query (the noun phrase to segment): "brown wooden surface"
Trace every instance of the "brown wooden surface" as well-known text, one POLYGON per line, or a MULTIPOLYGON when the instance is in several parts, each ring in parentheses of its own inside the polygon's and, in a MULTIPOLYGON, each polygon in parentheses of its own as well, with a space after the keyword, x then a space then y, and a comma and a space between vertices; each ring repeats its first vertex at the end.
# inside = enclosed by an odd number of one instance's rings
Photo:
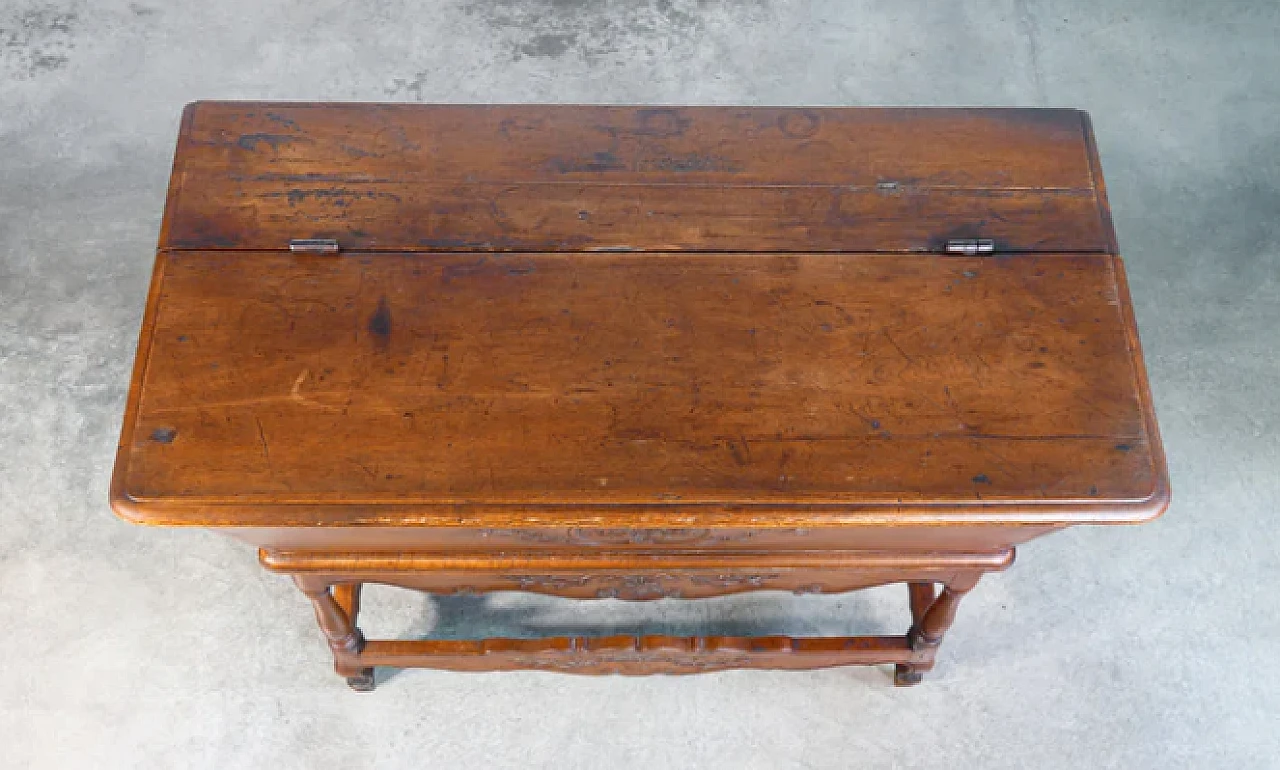
MULTIPOLYGON (((272 527, 221 527, 223 533, 272 552, 360 551, 373 553, 420 552, 445 553, 480 550, 535 553, 547 551, 605 549, 612 551, 678 550, 703 552, 736 551, 783 553, 802 551, 888 551, 903 550, 960 553, 985 552, 1010 548, 1058 529, 1062 524, 954 526, 903 526, 904 521, 911 524, 958 524, 936 512, 928 520, 925 508, 911 516, 896 507, 878 514, 869 508, 836 520, 836 525, 820 527, 773 526, 752 528, 728 525, 756 518, 773 520, 786 515, 780 508, 754 514, 752 509, 710 511, 698 508, 684 514, 689 521, 701 521, 702 526, 654 528, 647 525, 648 517, 673 518, 679 511, 641 507, 602 508, 592 507, 557 512, 557 520, 569 516, 608 518, 614 526, 543 527, 532 509, 521 509, 507 518, 527 517, 519 526, 478 528, 473 526, 378 525, 370 516, 357 526, 290 526, 281 521, 272 527)), ((490 514, 458 514, 459 520, 494 516, 490 514)))
POLYGON ((184 120, 162 248, 283 249, 294 238, 332 237, 349 250, 509 250, 922 251, 939 250, 949 237, 991 237, 1005 251, 1107 251, 1110 233, 1086 139, 1086 114, 1075 110, 1015 109, 841 109, 797 108, 337 105, 203 102, 191 105, 184 120))
POLYGON ((349 508, 385 507, 378 524, 453 522, 457 507, 494 512, 495 523, 519 506, 762 507, 795 511, 777 526, 806 518, 796 506, 927 506, 939 513, 970 509, 977 518, 1038 523, 1054 510, 1066 520, 1143 520, 1162 506, 1162 468, 1149 429, 1149 401, 1135 371, 1115 259, 1109 255, 1063 254, 1009 257, 715 254, 313 255, 204 251, 167 253, 146 371, 118 491, 134 517, 166 523, 201 523, 214 507, 219 524, 262 525, 349 508))
POLYGON ((920 553, 823 550, 797 553, 715 552, 655 548, 644 552, 595 549, 577 553, 481 551, 468 552, 364 552, 260 551, 261 564, 273 571, 308 577, 317 585, 342 585, 350 583, 377 583, 443 594, 476 594, 497 591, 521 591, 581 599, 610 598, 636 601, 669 598, 704 598, 765 589, 800 594, 839 593, 906 580, 953 584, 964 574, 1003 570, 1013 562, 1013 549, 979 553, 947 552, 920 553))
POLYGON ((563 673, 645 675, 660 674, 687 674, 746 668, 803 670, 843 665, 932 662, 933 650, 913 650, 903 636, 798 638, 783 636, 745 637, 680 637, 651 635, 647 636, 563 637, 516 639, 389 641, 370 641, 362 653, 341 659, 349 666, 423 667, 458 671, 547 670, 563 673))
MULTIPOLYGON (((331 582, 362 581, 373 575, 408 574, 436 571, 476 572, 575 572, 625 568, 656 571, 697 569, 729 573, 748 569, 760 563, 760 551, 715 554, 675 549, 656 549, 643 553, 596 549, 554 553, 530 553, 495 551, 464 553, 272 550, 262 549, 259 554, 262 564, 273 571, 328 576, 331 582)), ((847 551, 833 550, 773 555, 773 566, 782 569, 896 570, 908 574, 940 569, 950 572, 996 571, 1005 569, 1015 558, 1012 548, 985 552, 943 552, 915 553, 896 551, 847 551)))

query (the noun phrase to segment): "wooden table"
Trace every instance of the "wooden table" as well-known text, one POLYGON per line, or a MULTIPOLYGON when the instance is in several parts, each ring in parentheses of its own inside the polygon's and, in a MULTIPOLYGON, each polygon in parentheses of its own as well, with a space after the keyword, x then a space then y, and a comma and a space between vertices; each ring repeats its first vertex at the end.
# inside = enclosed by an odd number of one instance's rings
POLYGON ((681 108, 344 105, 203 102, 185 110, 111 492, 113 510, 139 524, 211 527, 259 547, 263 566, 290 575, 311 601, 340 673, 357 689, 372 689, 374 666, 643 673, 895 663, 898 684, 920 681, 964 597, 984 573, 1009 566, 1017 544, 1071 525, 1146 522, 1168 506, 1169 483, 1088 117, 1078 110, 681 108), (691 599, 748 591, 836 592, 905 581, 914 623, 904 636, 827 638, 618 636, 460 641, 366 641, 357 625, 361 585, 374 582, 438 593, 519 590, 576 598, 691 599))

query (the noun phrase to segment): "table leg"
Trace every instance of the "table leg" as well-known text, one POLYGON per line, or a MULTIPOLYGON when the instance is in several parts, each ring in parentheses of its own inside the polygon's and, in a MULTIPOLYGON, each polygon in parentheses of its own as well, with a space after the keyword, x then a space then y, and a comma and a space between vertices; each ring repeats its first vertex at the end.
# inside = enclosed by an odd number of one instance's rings
POLYGON ((345 583, 332 586, 308 576, 294 576, 295 583, 312 602, 318 623, 335 657, 335 669, 339 675, 344 676, 352 689, 358 691, 372 691, 375 686, 372 667, 352 666, 343 662, 343 658, 358 655, 365 645, 365 640, 355 622, 359 607, 362 583, 345 583))
POLYGON ((930 582, 912 582, 908 584, 910 595, 910 604, 913 626, 918 625, 936 598, 934 584, 930 582))
MULTIPOLYGON (((908 633, 909 644, 913 650, 936 651, 953 622, 960 600, 976 585, 982 573, 974 573, 960 576, 944 584, 942 592, 935 598, 932 583, 909 583, 913 624, 908 633)), ((913 685, 921 682, 923 673, 933 668, 932 661, 926 664, 896 664, 895 669, 895 684, 901 686, 913 685)))

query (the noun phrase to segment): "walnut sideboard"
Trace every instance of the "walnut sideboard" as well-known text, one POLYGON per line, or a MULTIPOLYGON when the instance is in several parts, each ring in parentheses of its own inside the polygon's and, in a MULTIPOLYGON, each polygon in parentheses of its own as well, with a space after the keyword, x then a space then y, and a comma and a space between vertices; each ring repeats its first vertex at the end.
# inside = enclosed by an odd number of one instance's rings
POLYGON ((198 102, 185 109, 110 496, 117 514, 139 524, 210 527, 256 546, 266 569, 289 575, 310 601, 340 673, 355 689, 372 689, 374 666, 644 673, 896 663, 896 683, 913 684, 929 669, 960 602, 985 573, 1009 567, 1017 544, 1071 525, 1145 522, 1167 508, 1170 487, 1088 115, 1066 109, 866 109, 379 105, 198 102), (365 639, 357 625, 362 585, 373 582, 434 593, 524 591, 583 599, 694 599, 757 590, 830 593, 905 582, 913 622, 901 637, 595 636, 461 641, 365 639))

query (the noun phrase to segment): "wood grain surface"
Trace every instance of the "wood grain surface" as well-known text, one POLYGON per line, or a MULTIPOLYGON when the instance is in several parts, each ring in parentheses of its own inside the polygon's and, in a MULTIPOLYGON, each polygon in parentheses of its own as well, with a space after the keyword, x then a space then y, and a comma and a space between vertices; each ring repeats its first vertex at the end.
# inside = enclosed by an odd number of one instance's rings
POLYGON ((1088 254, 981 257, 833 254, 343 254, 333 257, 267 252, 202 251, 166 253, 152 340, 120 492, 140 510, 160 504, 164 521, 181 522, 181 506, 219 505, 225 524, 271 524, 273 506, 406 506, 447 516, 459 506, 831 506, 1070 507, 1105 518, 1144 518, 1161 503, 1161 468, 1148 429, 1149 402, 1137 379, 1114 257, 1088 254))
POLYGON ((768 251, 937 251, 949 238, 991 238, 1005 251, 1105 251, 1111 236, 1088 144, 1084 112, 1063 109, 866 109, 681 107, 340 105, 200 102, 189 106, 182 128, 161 248, 283 249, 292 238, 328 237, 353 250, 510 251, 657 250, 768 251))
POLYGON ((800 670, 846 665, 931 663, 935 653, 930 649, 913 650, 902 636, 797 638, 784 636, 738 637, 715 636, 681 637, 657 635, 629 636, 557 637, 534 639, 492 638, 481 640, 370 641, 359 655, 350 656, 348 665, 408 667, 422 667, 459 671, 538 670, 591 675, 608 674, 635 675, 703 673, 736 669, 767 669, 800 670))

